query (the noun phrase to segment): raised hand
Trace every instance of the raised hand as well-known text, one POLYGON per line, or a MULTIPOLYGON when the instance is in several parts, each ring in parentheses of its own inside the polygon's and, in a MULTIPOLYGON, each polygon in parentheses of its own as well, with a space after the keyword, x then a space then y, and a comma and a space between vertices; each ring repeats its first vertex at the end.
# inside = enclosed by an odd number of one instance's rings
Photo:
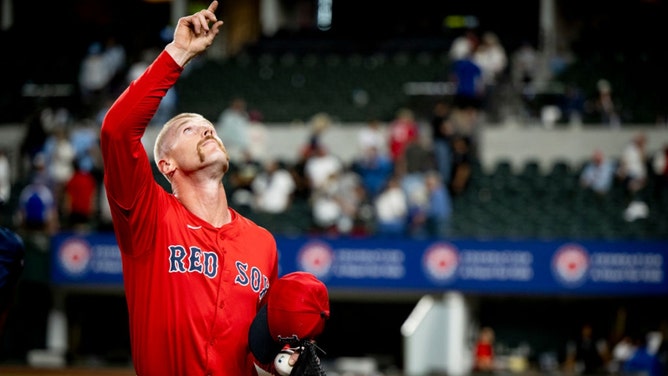
POLYGON ((174 32, 174 40, 165 48, 179 65, 183 66, 191 59, 204 51, 212 44, 224 21, 217 19, 215 12, 218 6, 218 1, 213 0, 207 9, 201 10, 191 15, 180 18, 174 32))

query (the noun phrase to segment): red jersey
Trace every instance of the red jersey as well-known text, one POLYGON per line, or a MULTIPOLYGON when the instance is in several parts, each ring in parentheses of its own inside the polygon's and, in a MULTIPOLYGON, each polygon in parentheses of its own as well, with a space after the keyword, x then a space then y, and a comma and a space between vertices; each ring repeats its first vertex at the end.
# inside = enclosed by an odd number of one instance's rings
POLYGON ((131 84, 108 111, 101 130, 101 148, 104 161, 104 181, 112 214, 115 234, 122 254, 125 293, 128 305, 132 355, 137 375, 223 375, 227 376, 256 375, 254 360, 248 348, 248 329, 269 286, 277 279, 277 252, 275 240, 269 232, 231 209, 231 222, 218 229, 188 211, 173 195, 167 192, 154 180, 149 158, 140 140, 161 99, 182 73, 182 69, 164 50, 146 72, 131 84))
POLYGON ((476 358, 492 358, 493 356, 493 349, 492 344, 488 343, 483 343, 481 342, 476 345, 476 350, 475 352, 476 358))
POLYGON ((81 171, 75 171, 75 172, 66 184, 65 188, 66 192, 69 197, 71 205, 70 210, 74 213, 78 213, 89 217, 93 215, 93 205, 95 198, 95 194, 97 190, 97 181, 93 175, 87 172, 81 171))
POLYGON ((418 126, 415 122, 401 119, 397 119, 391 124, 389 130, 389 149, 391 158, 396 161, 403 153, 407 144, 418 138, 418 134, 419 130, 418 126))

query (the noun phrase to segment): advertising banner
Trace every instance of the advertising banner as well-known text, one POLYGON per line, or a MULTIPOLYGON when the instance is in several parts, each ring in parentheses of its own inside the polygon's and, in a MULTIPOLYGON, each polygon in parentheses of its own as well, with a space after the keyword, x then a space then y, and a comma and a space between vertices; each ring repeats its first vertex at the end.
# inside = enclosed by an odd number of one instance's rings
MULTIPOLYGON (((365 293, 387 293, 408 292, 425 293, 451 290, 488 294, 597 295, 617 296, 628 295, 668 295, 667 265, 668 243, 657 241, 526 241, 428 240, 364 238, 276 237, 279 253, 280 275, 299 270, 313 273, 332 290, 365 293)), ((55 284, 81 286, 90 285, 115 285, 122 289, 122 269, 120 253, 113 234, 93 234, 85 236, 62 234, 52 238, 52 280, 55 284)))

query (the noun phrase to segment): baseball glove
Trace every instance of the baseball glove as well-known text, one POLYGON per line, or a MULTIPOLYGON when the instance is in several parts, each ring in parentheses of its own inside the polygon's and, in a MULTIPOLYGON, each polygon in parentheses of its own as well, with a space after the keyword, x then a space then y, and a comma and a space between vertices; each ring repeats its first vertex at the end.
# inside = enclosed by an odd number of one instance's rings
POLYGON ((319 351, 323 354, 325 354, 323 350, 318 347, 313 341, 305 340, 300 345, 300 354, 289 376, 327 376, 321 366, 317 351, 319 351))

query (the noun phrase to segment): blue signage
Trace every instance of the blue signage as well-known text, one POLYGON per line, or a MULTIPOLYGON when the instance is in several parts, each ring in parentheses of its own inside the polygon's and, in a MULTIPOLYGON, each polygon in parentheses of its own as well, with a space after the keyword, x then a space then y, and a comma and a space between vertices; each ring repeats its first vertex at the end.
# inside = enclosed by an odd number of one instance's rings
POLYGON ((117 285, 121 287, 123 282, 121 256, 114 233, 97 233, 84 236, 62 233, 51 238, 51 280, 56 284, 66 284, 82 286, 89 285, 117 285))
POLYGON ((592 241, 585 242, 533 241, 429 241, 386 239, 349 239, 295 238, 279 240, 282 272, 301 270, 312 272, 327 284, 331 289, 344 288, 348 290, 431 291, 453 290, 482 293, 632 295, 668 295, 667 264, 668 242, 614 242, 592 241))
MULTIPOLYGON (((438 241, 403 239, 359 238, 277 237, 280 275, 299 270, 312 272, 333 291, 383 293, 410 292, 425 293, 451 290, 489 294, 592 295, 620 296, 625 295, 668 295, 668 243, 659 241, 520 241, 500 240, 488 241, 466 240, 438 241)), ((55 284, 78 285, 116 285, 122 288, 122 269, 120 252, 113 234, 93 234, 84 236, 61 234, 52 239, 52 280, 55 284)))

